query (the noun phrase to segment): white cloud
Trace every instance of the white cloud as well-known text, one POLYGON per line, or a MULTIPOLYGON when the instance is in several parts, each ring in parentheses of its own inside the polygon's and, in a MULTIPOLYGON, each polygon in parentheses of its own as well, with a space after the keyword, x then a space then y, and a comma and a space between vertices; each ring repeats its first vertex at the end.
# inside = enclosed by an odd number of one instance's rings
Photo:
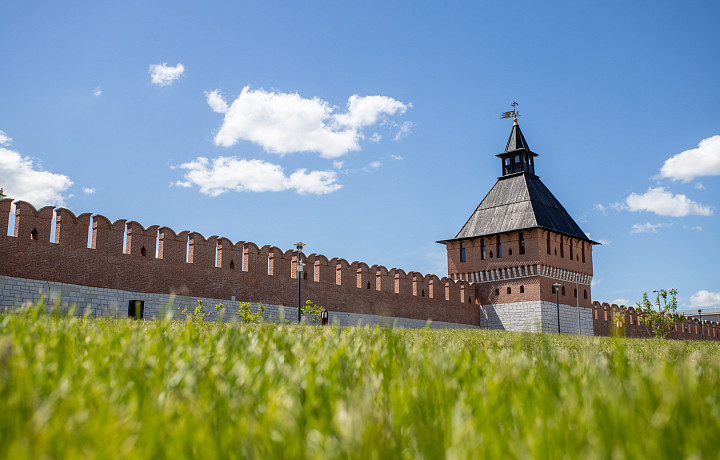
POLYGON ((82 189, 83 193, 88 194, 93 194, 97 191, 96 190, 95 188, 83 187, 82 189))
POLYGON ((165 63, 160 64, 154 64, 149 66, 149 73, 151 76, 151 82, 160 86, 165 86, 170 85, 184 73, 184 66, 179 62, 175 67, 169 66, 165 63))
POLYGON ((611 306, 613 304, 627 306, 632 306, 630 301, 627 299, 621 298, 617 298, 619 299, 614 299, 611 303, 610 301, 611 306))
POLYGON ((404 157, 399 155, 391 154, 390 157, 394 160, 395 160, 399 161, 404 159, 404 157))
POLYGON ((253 90, 246 86, 229 107, 216 90, 208 94, 208 103, 213 110, 225 113, 224 121, 215 137, 215 144, 227 147, 232 146, 240 140, 248 140, 263 147, 268 153, 286 154, 296 152, 317 152, 326 158, 335 158, 360 149, 359 141, 363 138, 362 129, 373 124, 383 117, 403 114, 411 105, 402 103, 386 96, 351 96, 348 100, 346 113, 334 113, 334 108, 319 98, 306 99, 297 94, 253 90))
POLYGON ((379 142, 382 138, 382 137, 379 133, 375 132, 374 132, 370 138, 370 142, 375 143, 379 142))
POLYGON ((686 195, 680 194, 674 195, 663 187, 658 187, 654 188, 649 188, 647 192, 641 195, 634 193, 627 197, 626 201, 627 209, 631 211, 650 211, 662 216, 680 217, 690 215, 697 215, 708 216, 713 214, 713 208, 690 200, 686 195))
POLYGON ((9 145, 12 143, 13 139, 6 134, 3 130, 0 130, 0 145, 9 145))
POLYGON ((73 185, 73 181, 65 175, 53 173, 39 169, 34 165, 33 160, 27 157, 23 158, 19 153, 0 147, 0 182, 6 195, 14 199, 27 201, 38 207, 48 205, 54 205, 63 206, 68 197, 62 194, 73 185))
POLYGON ((228 111, 228 107, 227 103, 221 95, 218 90, 214 90, 210 92, 206 92, 207 102, 213 111, 217 113, 225 113, 228 111))
POLYGON ((693 226, 683 225, 683 228, 693 230, 702 231, 703 229, 703 227, 701 226, 693 226))
POLYGON ((373 161, 367 166, 370 168, 375 169, 379 168, 382 164, 380 161, 373 161))
MULTIPOLYGON (((611 241, 606 239, 597 239, 596 241, 601 244, 604 245, 610 245, 611 243, 611 241)), ((586 232, 586 237, 592 240, 591 234, 586 232)))
POLYGON ((693 294, 690 298, 690 306, 695 308, 699 307, 720 306, 720 293, 712 292, 705 290, 701 290, 693 294))
POLYGON ((174 183, 178 186, 185 187, 198 186, 201 193, 214 197, 229 191, 247 191, 258 192, 294 190, 300 194, 326 194, 339 190, 342 186, 337 181, 336 171, 309 171, 300 168, 287 177, 281 166, 259 160, 248 160, 231 157, 220 157, 210 160, 204 157, 199 157, 194 160, 176 167, 187 170, 183 180, 174 183))
POLYGON ((694 185, 695 190, 696 189, 700 190, 704 190, 707 188, 700 182, 699 182, 694 185))
POLYGON ((412 127, 414 126, 412 122, 406 121, 401 125, 397 133, 394 138, 395 142, 396 141, 405 137, 412 131, 412 127))
POLYGON ((661 169, 660 173, 660 177, 665 178, 669 178, 675 181, 681 180, 684 182, 689 182, 697 177, 706 176, 715 176, 720 175, 720 135, 716 135, 700 141, 697 148, 684 151, 666 160, 661 169))
POLYGON ((344 163, 345 162, 336 160, 334 161, 333 162, 333 168, 339 170, 343 168, 344 163))
POLYGON ((100 96, 102 93, 101 87, 99 86, 98 86, 94 89, 93 94, 95 97, 100 96))
POLYGON ((634 224, 631 229, 630 234, 649 233, 657 233, 657 229, 664 227, 669 226, 669 224, 662 223, 656 224, 652 224, 648 222, 644 224, 634 224))

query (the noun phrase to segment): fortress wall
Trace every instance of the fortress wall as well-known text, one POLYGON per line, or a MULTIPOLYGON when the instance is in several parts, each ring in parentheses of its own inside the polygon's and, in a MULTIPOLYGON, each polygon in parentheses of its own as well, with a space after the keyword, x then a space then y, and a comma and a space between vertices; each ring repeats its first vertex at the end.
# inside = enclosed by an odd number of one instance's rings
MULTIPOLYGON (((628 337, 650 337, 651 333, 646 326, 640 323, 638 313, 634 307, 619 306, 615 304, 593 302, 593 325, 595 335, 611 336, 616 333, 617 325, 616 314, 620 314, 622 323, 621 328, 621 335, 628 337)), ((674 324, 672 329, 666 337, 670 339, 687 340, 709 340, 720 341, 720 329, 717 323, 709 321, 700 321, 694 318, 685 318, 685 320, 674 324)))
MULTIPOLYGON (((274 246, 259 247, 251 242, 233 243, 226 238, 214 237, 206 239, 198 233, 185 231, 178 233, 168 227, 151 226, 147 228, 135 221, 118 220, 113 223, 103 215, 82 214, 76 217, 70 210, 57 209, 55 234, 51 236, 54 207, 45 207, 38 211, 30 203, 16 202, 15 236, 0 235, 0 275, 11 277, 142 293, 168 294, 172 293, 217 299, 239 299, 276 305, 297 305, 296 253, 291 250, 285 252, 274 246), (92 223, 92 245, 87 248, 88 230, 92 223)), ((479 313, 477 306, 465 301, 460 292, 471 292, 467 282, 376 266, 313 254, 303 255, 305 266, 302 283, 302 297, 323 306, 329 311, 478 325, 479 313)), ((1 200, 0 205, 0 228, 7 228, 11 200, 1 200)))
MULTIPOLYGON (((42 295, 47 299, 46 310, 49 312, 55 310, 65 313, 74 306, 74 315, 79 316, 85 315, 124 318, 128 316, 128 302, 139 300, 144 302, 143 311, 144 319, 159 319, 170 313, 175 318, 183 318, 182 310, 194 311, 198 300, 202 300, 206 311, 213 311, 216 304, 222 303, 224 307, 219 314, 205 318, 209 321, 221 320, 226 321, 238 320, 236 313, 239 308, 240 301, 223 299, 205 298, 168 294, 146 293, 92 287, 36 280, 8 277, 0 275, 0 311, 22 305, 26 302, 36 303, 42 295)), ((329 312, 329 323, 340 326, 374 326, 410 328, 423 328, 428 325, 427 321, 416 319, 381 316, 343 312, 329 312)), ((297 308, 279 305, 264 304, 264 320, 271 322, 297 322, 297 308)), ((436 321, 429 324, 429 328, 477 328, 477 326, 436 321)), ((257 312, 259 307, 258 303, 250 303, 251 311, 257 312)), ((304 317, 305 321, 310 322, 310 318, 304 317)))

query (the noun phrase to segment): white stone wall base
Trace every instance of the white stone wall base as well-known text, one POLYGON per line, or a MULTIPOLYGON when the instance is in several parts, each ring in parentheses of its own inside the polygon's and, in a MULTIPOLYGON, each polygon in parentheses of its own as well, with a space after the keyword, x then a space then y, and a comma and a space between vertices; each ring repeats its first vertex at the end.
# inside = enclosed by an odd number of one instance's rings
MULTIPOLYGON (((521 302, 481 305, 480 309, 481 328, 498 329, 511 331, 534 332, 558 332, 558 311, 556 303, 543 301, 527 301, 521 302)), ((560 304, 560 333, 577 334, 580 329, 582 335, 594 336, 592 313, 591 309, 580 307, 578 316, 578 307, 560 304)))
MULTIPOLYGON (((224 307, 218 316, 211 318, 230 321, 239 317, 235 314, 241 301, 162 294, 144 293, 10 277, 0 275, 0 311, 20 306, 28 302, 35 303, 43 296, 47 299, 47 311, 58 309, 65 313, 74 305, 74 315, 81 316, 85 315, 124 318, 128 316, 128 305, 131 300, 144 300, 144 319, 156 319, 171 315, 175 318, 184 318, 180 312, 186 308, 190 314, 195 310, 198 300, 202 300, 205 311, 215 312, 214 305, 222 303, 224 307)), ((327 306, 330 323, 341 326, 372 326, 408 328, 423 328, 428 325, 427 321, 415 319, 330 311, 327 306)), ((265 305, 265 321, 276 322, 297 322, 297 307, 265 305)), ((478 326, 439 321, 429 322, 429 328, 441 329, 454 328, 478 328, 478 326)), ((251 310, 258 311, 258 303, 251 303, 251 310)))

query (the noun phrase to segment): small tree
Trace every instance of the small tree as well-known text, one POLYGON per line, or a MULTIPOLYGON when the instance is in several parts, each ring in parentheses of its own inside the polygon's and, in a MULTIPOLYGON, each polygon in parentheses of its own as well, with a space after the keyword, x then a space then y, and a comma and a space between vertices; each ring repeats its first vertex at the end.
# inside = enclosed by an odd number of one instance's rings
POLYGON ((263 320, 264 314, 265 309, 262 303, 259 304, 257 312, 253 312, 250 307, 250 303, 246 302, 242 302, 239 304, 239 308, 236 314, 238 315, 242 323, 249 324, 258 324, 263 320))
POLYGON ((321 316, 324 309, 322 306, 316 305, 310 300, 307 300, 305 304, 302 308, 302 315, 309 315, 311 319, 313 324, 319 323, 321 320, 321 316))
POLYGON ((214 314, 218 314, 225 306, 221 303, 214 306, 215 312, 211 311, 204 311, 203 300, 197 299, 197 306, 193 313, 189 313, 188 309, 186 308, 179 312, 187 319, 194 321, 200 323, 204 322, 206 316, 211 318, 214 314))
POLYGON ((645 326, 650 334, 658 338, 665 338, 670 331, 674 323, 684 320, 684 315, 676 313, 677 309, 677 290, 673 288, 668 291, 664 290, 657 291, 656 301, 654 305, 649 301, 647 291, 643 295, 643 300, 636 303, 639 322, 645 326), (668 301, 668 294, 670 297, 668 301))

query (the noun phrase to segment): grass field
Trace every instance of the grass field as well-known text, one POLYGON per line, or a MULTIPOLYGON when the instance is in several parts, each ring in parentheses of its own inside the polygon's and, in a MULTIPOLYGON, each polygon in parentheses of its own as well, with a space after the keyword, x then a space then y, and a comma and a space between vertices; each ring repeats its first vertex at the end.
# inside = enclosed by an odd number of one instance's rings
POLYGON ((0 459, 145 458, 582 458, 720 458, 720 346, 716 343, 596 338, 467 330, 404 330, 266 325, 253 326, 176 321, 143 321, 58 317, 31 310, 0 315, 0 459))

